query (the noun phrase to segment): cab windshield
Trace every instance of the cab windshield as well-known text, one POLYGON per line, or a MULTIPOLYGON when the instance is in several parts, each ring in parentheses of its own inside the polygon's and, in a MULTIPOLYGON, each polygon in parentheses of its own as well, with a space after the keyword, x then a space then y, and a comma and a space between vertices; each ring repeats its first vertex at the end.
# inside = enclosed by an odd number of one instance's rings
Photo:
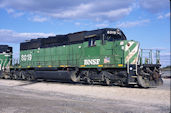
POLYGON ((106 38, 106 40, 111 41, 122 40, 121 36, 119 35, 107 35, 106 38))

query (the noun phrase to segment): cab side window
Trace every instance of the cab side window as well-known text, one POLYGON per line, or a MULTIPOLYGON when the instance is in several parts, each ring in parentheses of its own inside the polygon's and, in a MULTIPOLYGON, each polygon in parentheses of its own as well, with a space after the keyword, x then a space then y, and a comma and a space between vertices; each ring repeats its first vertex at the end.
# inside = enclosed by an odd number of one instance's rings
POLYGON ((88 43, 88 45, 89 47, 96 46, 96 42, 95 38, 89 38, 88 43))

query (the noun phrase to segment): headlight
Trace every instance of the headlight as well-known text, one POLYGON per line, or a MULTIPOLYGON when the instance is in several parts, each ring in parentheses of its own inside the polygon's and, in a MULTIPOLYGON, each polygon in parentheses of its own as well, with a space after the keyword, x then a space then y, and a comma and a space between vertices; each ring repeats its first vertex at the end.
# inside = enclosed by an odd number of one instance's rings
POLYGON ((130 71, 131 70, 134 68, 130 67, 130 71))

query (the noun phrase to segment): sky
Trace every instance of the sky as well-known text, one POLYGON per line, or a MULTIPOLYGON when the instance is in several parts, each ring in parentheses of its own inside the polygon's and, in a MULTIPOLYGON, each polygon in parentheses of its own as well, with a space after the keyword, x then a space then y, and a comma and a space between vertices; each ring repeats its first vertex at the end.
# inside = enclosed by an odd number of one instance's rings
POLYGON ((168 0, 0 0, 0 44, 7 44, 13 47, 14 54, 14 58, 18 58, 19 54, 19 50, 20 42, 24 42, 25 40, 29 40, 35 38, 46 37, 59 34, 64 34, 87 30, 91 30, 103 28, 118 28, 122 30, 126 35, 128 40, 134 40, 139 42, 141 48, 150 49, 159 49, 161 52, 161 62, 162 66, 170 65, 170 54, 171 56, 170 47, 170 1, 168 0))

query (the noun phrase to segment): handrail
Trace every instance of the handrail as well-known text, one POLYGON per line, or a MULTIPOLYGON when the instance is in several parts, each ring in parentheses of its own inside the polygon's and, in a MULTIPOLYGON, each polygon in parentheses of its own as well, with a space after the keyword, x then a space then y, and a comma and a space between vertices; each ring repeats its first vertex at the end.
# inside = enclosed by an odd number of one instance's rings
MULTIPOLYGON (((127 66, 127 72, 129 75, 129 60, 131 59, 128 59, 127 66)), ((130 53, 130 50, 127 51, 130 53)))
POLYGON ((153 61, 155 58, 156 62, 154 63, 159 64, 160 62, 160 53, 159 55, 160 51, 156 49, 141 49, 140 59, 140 63, 142 66, 143 63, 148 64, 152 64, 155 62, 153 61), (155 57, 153 56, 154 52, 156 56, 155 57), (142 59, 145 59, 145 62, 143 62, 144 60, 142 59))
POLYGON ((0 67, 0 71, 1 69, 1 68, 3 61, 4 60, 0 59, 1 62, 0 67))

